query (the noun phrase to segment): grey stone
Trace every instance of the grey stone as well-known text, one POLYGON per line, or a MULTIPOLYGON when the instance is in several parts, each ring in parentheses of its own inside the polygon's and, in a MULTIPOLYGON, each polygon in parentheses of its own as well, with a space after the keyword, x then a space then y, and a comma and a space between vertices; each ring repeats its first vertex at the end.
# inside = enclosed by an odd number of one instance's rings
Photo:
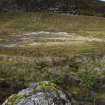
POLYGON ((65 93, 54 84, 50 82, 46 81, 44 82, 38 83, 35 85, 29 88, 23 90, 18 93, 18 94, 10 96, 2 105, 71 105, 71 101, 70 100, 65 93))

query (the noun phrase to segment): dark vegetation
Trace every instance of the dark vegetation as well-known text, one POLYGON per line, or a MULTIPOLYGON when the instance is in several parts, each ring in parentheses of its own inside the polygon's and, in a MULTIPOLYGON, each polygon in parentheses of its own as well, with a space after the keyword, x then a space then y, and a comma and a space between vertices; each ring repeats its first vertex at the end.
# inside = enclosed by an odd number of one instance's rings
POLYGON ((67 12, 73 14, 78 14, 93 15, 97 15, 101 16, 99 15, 104 16, 105 14, 105 5, 104 3, 97 0, 0 0, 0 11, 4 12, 13 11, 11 12, 15 11, 13 12, 24 11, 28 12, 32 11, 30 12, 35 11, 50 11, 55 12, 53 11, 63 12, 67 12))

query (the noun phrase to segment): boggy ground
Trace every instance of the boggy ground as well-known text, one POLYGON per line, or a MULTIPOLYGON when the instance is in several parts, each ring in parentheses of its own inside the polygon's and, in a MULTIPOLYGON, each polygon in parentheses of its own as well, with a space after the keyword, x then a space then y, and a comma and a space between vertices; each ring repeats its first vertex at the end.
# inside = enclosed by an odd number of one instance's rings
POLYGON ((72 95, 77 102, 83 105, 91 103, 93 105, 96 103, 96 105, 105 105, 105 60, 105 54, 104 25, 105 21, 104 18, 91 17, 77 16, 66 16, 56 15, 50 16, 47 14, 45 15, 37 13, 38 14, 31 14, 31 16, 27 15, 3 15, 4 19, 0 19, 5 21, 0 21, 1 24, 0 29, 1 32, 0 37, 0 88, 0 102, 6 99, 9 95, 17 92, 23 88, 27 87, 31 83, 37 81, 52 81, 61 86, 65 90, 72 95))

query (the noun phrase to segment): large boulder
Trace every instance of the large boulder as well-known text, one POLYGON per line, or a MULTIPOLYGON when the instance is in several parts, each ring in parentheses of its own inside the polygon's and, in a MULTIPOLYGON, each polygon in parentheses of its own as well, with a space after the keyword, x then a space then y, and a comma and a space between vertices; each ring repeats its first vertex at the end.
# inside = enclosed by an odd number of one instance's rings
POLYGON ((34 85, 29 88, 25 89, 21 91, 17 94, 15 94, 9 97, 2 105, 71 105, 71 103, 70 99, 65 93, 61 91, 59 87, 58 87, 54 84, 50 82, 47 81, 43 82, 32 84, 34 85))

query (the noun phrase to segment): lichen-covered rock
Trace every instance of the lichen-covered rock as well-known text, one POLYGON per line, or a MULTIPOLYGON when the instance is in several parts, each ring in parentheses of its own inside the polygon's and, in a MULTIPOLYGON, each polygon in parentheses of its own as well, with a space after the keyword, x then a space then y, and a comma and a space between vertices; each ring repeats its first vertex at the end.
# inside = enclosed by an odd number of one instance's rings
POLYGON ((46 81, 45 81, 43 82, 42 82, 35 84, 29 88, 23 90, 17 94, 11 96, 1 105, 71 105, 70 99, 68 99, 68 98, 65 93, 64 93, 54 84, 50 82, 46 81))

